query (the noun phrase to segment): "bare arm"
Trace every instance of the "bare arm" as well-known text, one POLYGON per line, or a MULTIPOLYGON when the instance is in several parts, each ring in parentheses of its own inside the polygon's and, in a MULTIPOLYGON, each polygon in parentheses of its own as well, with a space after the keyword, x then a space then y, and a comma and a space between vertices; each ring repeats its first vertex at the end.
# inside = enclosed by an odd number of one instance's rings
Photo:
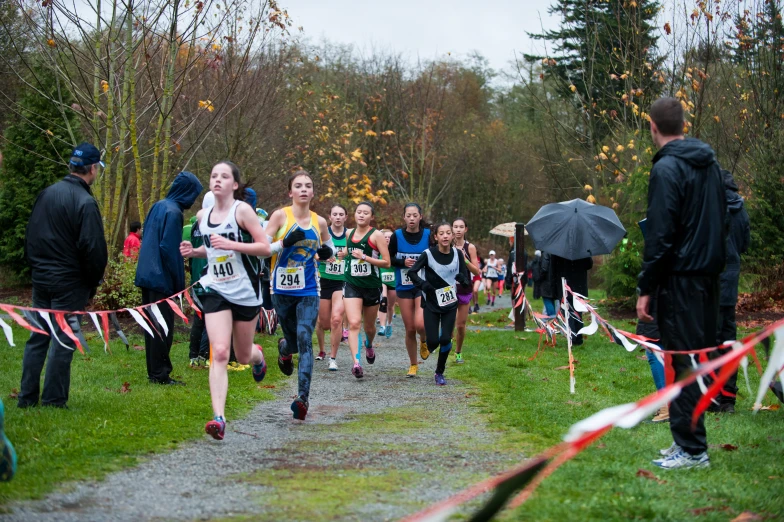
POLYGON ((481 274, 481 270, 479 268, 478 258, 476 248, 474 244, 469 244, 468 255, 469 253, 469 259, 466 259, 466 265, 469 271, 473 274, 477 276, 481 274))
POLYGON ((247 203, 242 203, 237 207, 236 216, 238 225, 247 231, 253 238, 253 243, 244 243, 236 241, 232 241, 221 236, 213 235, 210 238, 211 245, 215 248, 226 250, 232 250, 243 254, 261 257, 269 257, 271 254, 271 250, 267 235, 262 227, 254 210, 247 203))
MULTIPOLYGON (((180 251, 181 255, 185 258, 207 258, 206 250, 206 246, 202 246, 195 249, 192 247, 192 243, 189 241, 183 241, 180 245, 180 251)), ((192 226, 198 227, 203 215, 204 210, 200 210, 197 214, 197 222, 192 226)))

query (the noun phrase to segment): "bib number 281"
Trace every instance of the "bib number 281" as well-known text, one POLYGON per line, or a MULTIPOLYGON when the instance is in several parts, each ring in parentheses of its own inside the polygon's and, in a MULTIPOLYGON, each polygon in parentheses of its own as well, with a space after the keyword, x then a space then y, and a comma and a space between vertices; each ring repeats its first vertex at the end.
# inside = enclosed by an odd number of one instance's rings
POLYGON ((438 302, 439 306, 444 306, 455 303, 457 300, 456 294, 454 285, 443 288, 436 290, 436 295, 438 302))

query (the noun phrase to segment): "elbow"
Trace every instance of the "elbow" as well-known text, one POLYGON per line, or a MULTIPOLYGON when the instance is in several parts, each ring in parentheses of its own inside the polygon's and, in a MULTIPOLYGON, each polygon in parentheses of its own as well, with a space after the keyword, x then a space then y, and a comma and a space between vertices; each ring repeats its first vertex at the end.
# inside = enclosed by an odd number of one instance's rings
POLYGON ((378 266, 381 268, 390 268, 392 265, 389 259, 381 259, 382 263, 378 266))

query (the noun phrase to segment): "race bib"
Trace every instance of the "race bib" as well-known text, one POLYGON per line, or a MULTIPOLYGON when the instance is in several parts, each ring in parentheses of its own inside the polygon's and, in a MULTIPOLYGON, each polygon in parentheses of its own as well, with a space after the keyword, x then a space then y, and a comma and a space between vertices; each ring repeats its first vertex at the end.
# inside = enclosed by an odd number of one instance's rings
POLYGON ((279 267, 276 271, 276 288, 283 290, 300 290, 305 288, 304 266, 299 266, 297 267, 279 267))
POLYGON ((456 291, 454 286, 448 286, 443 288, 436 290, 436 295, 437 301, 440 306, 444 306, 452 304, 456 302, 457 298, 456 291))
POLYGON ((345 265, 343 261, 335 259, 334 261, 327 261, 325 268, 325 273, 329 275, 340 276, 344 275, 344 267, 345 265))
POLYGON ((395 280, 395 274, 392 272, 384 272, 386 273, 382 273, 382 282, 385 283, 393 283, 395 280))
POLYGON ((213 283, 223 283, 239 279, 241 276, 239 269, 239 261, 234 252, 225 252, 218 255, 214 255, 208 259, 211 271, 210 273, 213 283))
POLYGON ((408 273, 408 269, 401 269, 401 286, 413 286, 413 283, 410 278, 408 273))
POLYGON ((355 259, 351 259, 351 277, 366 277, 371 275, 371 266, 368 262, 361 260, 355 259))

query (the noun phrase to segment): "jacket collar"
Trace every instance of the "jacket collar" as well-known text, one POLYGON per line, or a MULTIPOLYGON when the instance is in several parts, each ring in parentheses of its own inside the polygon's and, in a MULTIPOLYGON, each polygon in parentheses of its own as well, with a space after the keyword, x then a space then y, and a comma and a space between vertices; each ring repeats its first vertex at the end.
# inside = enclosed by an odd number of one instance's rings
POLYGON ((85 189, 91 196, 92 194, 91 189, 89 185, 80 177, 73 174, 68 174, 63 180, 76 184, 81 185, 81 187, 85 189))

